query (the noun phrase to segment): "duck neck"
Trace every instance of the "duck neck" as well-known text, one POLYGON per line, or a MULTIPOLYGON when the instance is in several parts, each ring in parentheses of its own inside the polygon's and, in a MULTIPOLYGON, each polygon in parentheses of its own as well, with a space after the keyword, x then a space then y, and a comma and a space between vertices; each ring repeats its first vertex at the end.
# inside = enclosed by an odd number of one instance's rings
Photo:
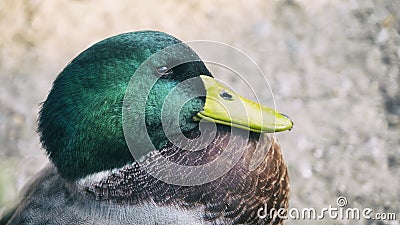
MULTIPOLYGON (((261 222, 257 215, 257 209, 267 204, 270 208, 287 208, 288 184, 287 169, 282 157, 279 146, 271 136, 263 135, 264 140, 260 142, 260 135, 251 133, 249 137, 240 134, 233 136, 227 127, 219 127, 211 145, 200 151, 188 152, 169 143, 159 151, 161 155, 171 161, 190 166, 206 164, 216 159, 227 146, 229 141, 233 141, 238 144, 245 143, 245 148, 239 161, 227 172, 222 176, 210 182, 199 185, 183 186, 168 184, 153 177, 136 162, 114 171, 110 172, 94 182, 86 182, 83 188, 85 192, 99 200, 105 200, 117 203, 141 204, 148 202, 154 202, 159 206, 174 205, 180 207, 189 208, 203 206, 204 210, 204 217, 211 221, 232 220, 240 223, 249 222, 261 222), (248 170, 255 153, 257 144, 267 153, 259 166, 253 170, 248 170), (241 212, 239 216, 235 212, 241 212)), ((158 162, 151 157, 158 154, 152 152, 147 155, 151 162, 158 162)), ((157 164, 150 168, 157 170, 163 170, 162 165, 157 164)), ((194 139, 200 133, 195 132, 187 135, 194 139)), ((186 177, 200 175, 198 174, 185 174, 186 177)))

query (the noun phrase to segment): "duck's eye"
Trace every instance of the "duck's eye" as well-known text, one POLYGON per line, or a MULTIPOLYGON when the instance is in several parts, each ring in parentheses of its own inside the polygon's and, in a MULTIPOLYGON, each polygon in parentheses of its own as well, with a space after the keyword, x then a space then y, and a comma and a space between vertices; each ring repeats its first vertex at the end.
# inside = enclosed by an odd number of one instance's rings
POLYGON ((172 69, 168 69, 168 67, 166 66, 160 66, 162 67, 158 67, 156 70, 158 75, 161 77, 167 76, 172 74, 173 73, 172 69))
POLYGON ((168 71, 168 68, 166 66, 162 66, 162 67, 157 68, 157 73, 161 75, 162 75, 168 71))
POLYGON ((220 95, 223 99, 228 100, 233 100, 233 96, 230 94, 225 90, 224 90, 222 91, 221 91, 220 95))

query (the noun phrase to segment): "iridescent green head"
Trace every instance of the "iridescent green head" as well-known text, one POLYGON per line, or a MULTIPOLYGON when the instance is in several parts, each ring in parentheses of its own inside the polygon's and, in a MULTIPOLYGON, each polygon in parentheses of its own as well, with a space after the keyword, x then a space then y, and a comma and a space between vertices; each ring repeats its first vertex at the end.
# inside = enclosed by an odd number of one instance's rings
MULTIPOLYGON (((42 107, 39 118, 39 125, 38 129, 41 141, 52 162, 56 165, 61 175, 66 179, 75 180, 90 174, 104 170, 121 167, 134 161, 125 140, 122 122, 122 107, 128 84, 135 72, 143 62, 154 54, 167 47, 182 42, 177 39, 165 33, 153 31, 142 31, 122 34, 106 39, 95 44, 80 54, 67 65, 54 81, 52 89, 42 107)), ((161 112, 165 99, 178 84, 187 79, 194 78, 199 79, 198 85, 192 87, 188 86, 172 98, 186 98, 195 90, 204 93, 205 97, 199 97, 191 99, 178 111, 163 112, 163 116, 174 118, 179 114, 179 124, 182 131, 187 132, 197 127, 200 118, 226 125, 235 126, 255 132, 272 132, 286 130, 292 128, 292 122, 286 117, 268 108, 259 105, 236 94, 214 80, 204 64, 200 61, 189 62, 171 68, 167 68, 164 61, 154 61, 147 74, 143 76, 142 81, 154 77, 158 79, 150 91, 143 110, 145 114, 147 132, 156 149, 160 149, 168 140, 161 128, 161 112), (250 111, 251 119, 243 118, 244 115, 235 115, 235 100, 245 105, 250 111), (230 116, 212 99, 220 99, 228 102, 227 106, 230 116), (267 116, 269 120, 259 120, 259 114, 267 116), (229 93, 224 95, 220 93, 229 93)), ((187 46, 182 52, 175 52, 170 58, 178 58, 183 54, 191 54, 199 57, 187 46)), ((140 84, 137 89, 128 91, 141 92, 140 84)))

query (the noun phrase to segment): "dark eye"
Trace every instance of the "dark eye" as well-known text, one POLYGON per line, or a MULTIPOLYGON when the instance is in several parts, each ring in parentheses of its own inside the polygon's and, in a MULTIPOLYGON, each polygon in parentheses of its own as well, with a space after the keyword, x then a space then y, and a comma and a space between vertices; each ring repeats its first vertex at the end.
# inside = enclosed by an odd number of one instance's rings
POLYGON ((173 73, 172 69, 168 69, 168 67, 166 66, 163 66, 159 67, 156 69, 157 73, 160 77, 166 77, 172 74, 173 73))

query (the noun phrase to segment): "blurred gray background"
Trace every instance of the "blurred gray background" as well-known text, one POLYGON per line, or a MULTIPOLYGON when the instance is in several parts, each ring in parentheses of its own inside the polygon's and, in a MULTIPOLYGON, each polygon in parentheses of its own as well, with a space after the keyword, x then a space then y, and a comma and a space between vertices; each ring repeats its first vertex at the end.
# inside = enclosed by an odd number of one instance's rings
MULTIPOLYGON (((255 60, 270 82, 275 98, 277 109, 291 116, 295 123, 293 131, 277 134, 289 167, 291 182, 291 191, 290 207, 321 209, 330 205, 337 208, 336 199, 344 195, 348 200, 348 207, 371 208, 375 212, 397 213, 397 221, 347 220, 288 221, 287 224, 400 224, 400 24, 400 2, 375 0, 329 1, 298 0, 294 1, 178 1, 117 1, 77 0, 73 1, 27 0, 2 0, 0 7, 0 213, 17 198, 19 191, 28 179, 44 166, 47 160, 36 133, 38 111, 40 102, 44 101, 56 76, 70 60, 90 45, 104 38, 123 32, 147 29, 164 31, 186 41, 198 39, 220 41, 239 48, 255 60)), ((267 87, 254 87, 261 98, 267 93, 267 87)), ((259 79, 247 74, 249 80, 259 79)))

